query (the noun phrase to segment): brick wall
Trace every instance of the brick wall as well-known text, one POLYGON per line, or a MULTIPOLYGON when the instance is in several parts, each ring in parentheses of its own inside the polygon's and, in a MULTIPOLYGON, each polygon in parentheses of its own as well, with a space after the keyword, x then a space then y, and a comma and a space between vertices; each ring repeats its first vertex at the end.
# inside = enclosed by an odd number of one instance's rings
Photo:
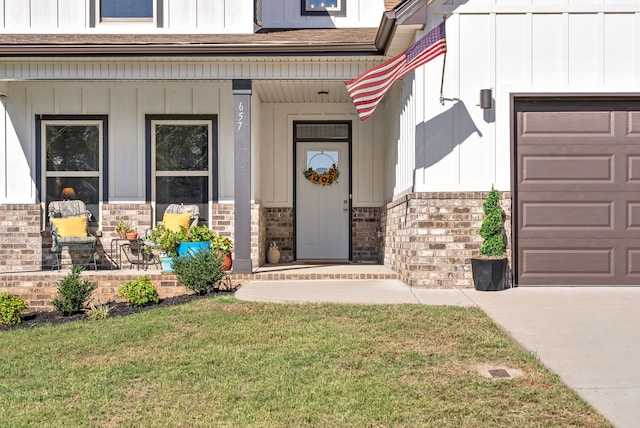
MULTIPOLYGON (((98 286, 93 292, 90 303, 101 304, 116 301, 125 301, 117 296, 118 289, 126 282, 134 280, 144 275, 149 275, 161 298, 167 298, 192 293, 188 289, 179 283, 173 274, 163 273, 155 268, 148 271, 122 271, 114 270, 112 275, 105 273, 108 271, 96 271, 87 270, 82 273, 82 278, 94 283, 98 286)), ((56 271, 33 273, 12 273, 0 275, 0 292, 7 291, 14 295, 20 296, 29 302, 28 312, 39 311, 50 311, 54 309, 50 302, 57 296, 58 283, 71 272, 67 269, 60 272, 56 271)))
POLYGON ((381 218, 381 208, 371 207, 373 208, 363 208, 359 207, 352 210, 352 258, 355 263, 382 263, 381 251, 382 247, 381 218))
POLYGON ((41 206, 37 204, 14 204, 12 205, 0 205, 0 271, 14 271, 37 270, 41 269, 43 265, 51 261, 50 251, 51 241, 46 239, 46 234, 42 233, 43 226, 42 221, 41 206))
POLYGON ((293 247, 294 228, 293 208, 265 208, 265 213, 266 248, 273 242, 276 242, 281 254, 280 263, 292 262, 294 260, 293 247))
MULTIPOLYGON (((260 204, 252 204, 251 211, 251 256, 253 269, 264 263, 266 251, 261 243, 265 243, 264 232, 265 226, 260 224, 264 221, 263 209, 260 204)), ((234 241, 235 225, 235 212, 234 205, 229 203, 215 203, 212 206, 211 220, 212 218, 212 230, 222 236, 226 236, 234 241)))
MULTIPOLYGON (((483 241, 478 232, 484 217, 482 206, 488 192, 426 192, 408 194, 388 204, 382 214, 384 264, 400 274, 403 281, 414 287, 433 288, 462 288, 473 287, 470 258, 477 253, 483 241)), ((502 195, 501 207, 505 213, 505 233, 509 240, 511 236, 511 194, 505 191, 502 195)), ((511 242, 507 242, 507 254, 511 260, 511 242)))

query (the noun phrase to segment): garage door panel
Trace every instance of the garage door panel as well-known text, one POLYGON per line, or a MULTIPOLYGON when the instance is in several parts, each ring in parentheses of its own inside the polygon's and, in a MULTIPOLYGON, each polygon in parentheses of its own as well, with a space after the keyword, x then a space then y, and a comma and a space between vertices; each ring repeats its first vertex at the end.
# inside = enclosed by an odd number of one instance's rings
POLYGON ((631 136, 640 136, 640 112, 636 111, 631 111, 633 112, 629 112, 628 119, 629 117, 628 124, 628 135, 631 136))
POLYGON ((629 248, 623 242, 600 240, 595 240, 588 242, 580 240, 566 240, 560 247, 552 247, 547 240, 537 240, 529 242, 529 246, 520 248, 519 255, 518 276, 522 285, 640 285, 640 247, 629 248))
MULTIPOLYGON (((568 101, 561 108, 550 102, 544 106, 532 104, 533 109, 550 106, 550 111, 517 112, 516 173, 516 263, 518 285, 640 285, 640 111, 626 112, 631 105, 624 101, 607 101, 610 111, 599 111, 594 102, 568 101), (553 110, 567 107, 566 111, 553 110), (585 111, 589 107, 593 107, 594 111, 585 111), (576 111, 570 110, 575 103, 576 111)), ((640 102, 633 106, 640 110, 640 102)))
POLYGON ((574 201, 552 202, 544 201, 546 202, 526 202, 522 204, 522 231, 533 228, 538 229, 542 228, 551 229, 567 229, 584 228, 604 230, 608 232, 613 230, 613 204, 610 202, 594 202, 574 201))
POLYGON ((608 184, 613 182, 613 155, 595 156, 578 155, 574 156, 529 155, 525 153, 522 157, 521 176, 521 184, 528 184, 530 183, 535 184, 554 182, 560 182, 562 183, 580 181, 578 182, 601 183, 608 184))
POLYGON ((547 193, 543 192, 528 192, 526 200, 520 201, 517 216, 519 235, 520 239, 540 238, 551 239, 578 238, 586 236, 600 239, 604 238, 621 239, 640 239, 640 193, 631 193, 633 200, 627 192, 597 192, 585 193, 575 192, 570 195, 560 192, 547 193))
POLYGON ((613 135, 614 125, 614 117, 613 112, 607 111, 595 112, 597 111, 585 112, 523 112, 521 118, 523 136, 554 136, 558 134, 562 134, 576 136, 594 135, 599 136, 609 136, 613 135))
POLYGON ((628 277, 633 278, 640 284, 640 246, 635 248, 627 248, 627 266, 626 273, 628 277))
POLYGON ((600 245, 594 248, 583 248, 584 243, 577 241, 572 248, 568 243, 559 248, 550 248, 543 241, 539 247, 534 246, 522 249, 522 275, 535 276, 574 275, 588 275, 613 276, 613 266, 612 262, 614 254, 614 248, 600 245))

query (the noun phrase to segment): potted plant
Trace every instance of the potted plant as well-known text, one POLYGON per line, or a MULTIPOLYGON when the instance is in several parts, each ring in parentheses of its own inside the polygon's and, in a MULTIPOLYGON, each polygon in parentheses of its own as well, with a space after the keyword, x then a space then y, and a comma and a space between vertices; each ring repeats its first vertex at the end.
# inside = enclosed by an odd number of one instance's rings
POLYGON ((499 205, 501 197, 499 191, 492 189, 488 194, 483 205, 484 214, 485 216, 479 232, 484 241, 478 255, 471 258, 474 285, 476 290, 485 291, 497 291, 505 288, 507 267, 508 261, 505 251, 505 242, 503 225, 504 217, 499 205))
POLYGON ((163 224, 158 224, 155 229, 152 230, 148 238, 153 243, 153 247, 159 252, 159 256, 161 261, 163 270, 167 272, 171 272, 171 264, 172 258, 178 255, 179 233, 166 228, 163 224))
POLYGON ((178 256, 183 256, 188 253, 190 253, 204 249, 210 248, 210 242, 216 234, 205 225, 199 225, 201 226, 185 227, 181 227, 177 237, 178 243, 178 256))
POLYGON ((118 237, 122 239, 127 238, 127 233, 131 233, 134 232, 132 225, 128 222, 124 220, 119 220, 115 228, 116 234, 117 232, 118 237))
POLYGON ((221 266, 222 271, 227 271, 231 270, 232 266, 232 257, 231 252, 233 248, 233 242, 231 239, 215 234, 211 240, 211 250, 217 250, 219 255, 223 258, 222 268, 221 266))

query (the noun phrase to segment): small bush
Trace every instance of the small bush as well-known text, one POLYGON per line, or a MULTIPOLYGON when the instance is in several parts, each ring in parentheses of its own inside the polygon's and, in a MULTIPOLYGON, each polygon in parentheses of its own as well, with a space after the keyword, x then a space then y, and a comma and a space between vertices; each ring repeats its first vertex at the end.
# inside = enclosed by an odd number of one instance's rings
POLYGON ((56 310, 60 312, 64 315, 68 315, 80 312, 83 310, 90 299, 91 294, 97 286, 91 283, 87 280, 82 280, 81 275, 84 267, 78 266, 74 266, 69 274, 58 283, 58 297, 52 300, 52 304, 56 310))
POLYGON ((93 320, 99 320, 107 318, 112 308, 108 305, 104 304, 99 306, 92 305, 87 309, 85 309, 85 314, 86 312, 87 317, 93 320))
POLYGON ((157 304, 159 301, 159 296, 156 288, 151 281, 149 276, 143 276, 135 280, 127 282, 120 288, 117 295, 126 299, 128 303, 134 306, 142 306, 153 303, 157 304))
POLYGON ((174 258, 172 264, 172 268, 179 281, 188 288, 200 294, 205 294, 217 289, 218 283, 224 274, 221 269, 223 261, 217 249, 211 249, 207 250, 202 250, 179 257, 174 258))
POLYGON ((0 324, 12 325, 21 323, 23 317, 27 310, 28 306, 27 302, 21 297, 12 295, 7 292, 2 292, 0 295, 0 324))

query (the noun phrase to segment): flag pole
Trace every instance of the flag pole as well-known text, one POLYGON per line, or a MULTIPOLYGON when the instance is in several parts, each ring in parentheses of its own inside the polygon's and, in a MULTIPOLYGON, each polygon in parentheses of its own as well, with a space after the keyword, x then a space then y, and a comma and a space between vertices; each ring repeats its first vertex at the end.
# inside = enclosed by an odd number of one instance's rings
MULTIPOLYGON (((441 78, 440 95, 440 101, 441 105, 444 105, 444 101, 445 101, 443 93, 444 79, 445 73, 445 69, 447 52, 445 51, 443 55, 443 59, 442 74, 441 78)), ((443 22, 446 22, 447 17, 446 13, 443 17, 443 22)))
POLYGON ((443 63, 441 80, 440 93, 440 102, 443 106, 444 105, 445 98, 444 100, 443 90, 445 72, 446 56, 447 54, 445 50, 443 57, 443 63))

